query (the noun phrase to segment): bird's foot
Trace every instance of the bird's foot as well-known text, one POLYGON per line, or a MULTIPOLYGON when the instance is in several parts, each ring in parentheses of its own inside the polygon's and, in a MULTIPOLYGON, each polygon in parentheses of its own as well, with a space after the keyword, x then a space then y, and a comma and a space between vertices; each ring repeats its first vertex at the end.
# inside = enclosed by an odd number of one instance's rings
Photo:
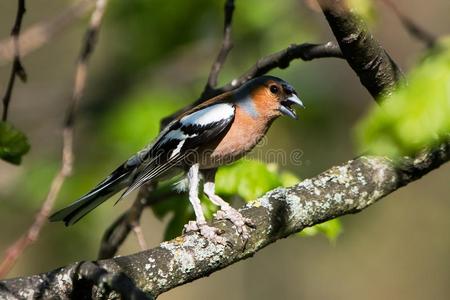
POLYGON ((230 206, 222 206, 220 210, 215 213, 215 218, 219 220, 228 220, 232 222, 236 227, 238 232, 246 241, 249 237, 249 232, 247 227, 255 228, 255 225, 251 219, 242 216, 242 214, 240 213, 235 209, 230 206))
POLYGON ((204 237, 210 241, 211 241, 218 244, 227 245, 227 241, 225 237, 220 236, 221 230, 217 228, 213 227, 210 226, 205 223, 199 223, 195 221, 189 221, 184 227, 184 231, 185 233, 192 232, 198 232, 204 237))

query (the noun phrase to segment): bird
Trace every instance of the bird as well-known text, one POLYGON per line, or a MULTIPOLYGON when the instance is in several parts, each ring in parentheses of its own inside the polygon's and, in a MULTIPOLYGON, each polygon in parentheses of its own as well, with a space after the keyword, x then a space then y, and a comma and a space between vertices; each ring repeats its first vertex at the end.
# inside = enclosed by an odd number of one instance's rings
POLYGON ((199 197, 199 186, 203 178, 203 191, 212 203, 220 208, 215 215, 216 219, 225 219, 231 221, 236 227, 239 234, 248 237, 248 228, 253 225, 251 221, 243 216, 215 193, 215 174, 219 167, 236 161, 251 151, 266 134, 273 121, 283 115, 297 119, 297 115, 292 106, 296 105, 305 108, 294 88, 284 80, 274 76, 265 75, 251 79, 236 89, 226 92, 207 100, 183 113, 163 128, 153 142, 127 160, 89 192, 68 206, 56 212, 49 217, 50 221, 63 221, 67 227, 74 224, 99 205, 120 191, 124 190, 118 201, 146 183, 172 177, 180 173, 185 175, 188 183, 188 195, 195 214, 195 221, 189 221, 184 228, 185 232, 196 231, 209 240, 223 244, 227 242, 220 234, 218 229, 208 225, 203 213, 199 197))

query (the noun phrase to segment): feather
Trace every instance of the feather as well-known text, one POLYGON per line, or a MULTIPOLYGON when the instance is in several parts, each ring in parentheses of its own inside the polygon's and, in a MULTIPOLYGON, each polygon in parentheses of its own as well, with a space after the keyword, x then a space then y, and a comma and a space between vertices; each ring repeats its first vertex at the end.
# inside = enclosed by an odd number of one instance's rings
POLYGON ((60 221, 64 221, 67 226, 75 223, 85 215, 109 198, 127 186, 129 176, 133 170, 126 162, 109 175, 108 177, 99 184, 91 191, 67 207, 55 213, 49 217, 51 222, 60 221))
POLYGON ((234 117, 234 107, 230 104, 221 103, 213 105, 186 115, 176 122, 171 125, 171 129, 165 132, 151 150, 153 156, 157 158, 157 163, 150 163, 144 164, 137 171, 135 177, 130 185, 121 196, 118 201, 130 194, 134 190, 138 188, 147 182, 162 175, 175 166, 180 164, 186 156, 197 150, 203 145, 207 145, 221 134, 224 134, 231 124, 234 117))

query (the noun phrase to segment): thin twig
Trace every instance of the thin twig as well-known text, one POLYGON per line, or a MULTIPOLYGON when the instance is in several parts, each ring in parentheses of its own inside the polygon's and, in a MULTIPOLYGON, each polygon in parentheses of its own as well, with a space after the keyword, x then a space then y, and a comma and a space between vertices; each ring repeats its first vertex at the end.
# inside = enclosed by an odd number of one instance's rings
POLYGON ((380 0, 383 2, 391 9, 400 20, 403 25, 411 36, 422 42, 426 44, 427 48, 432 48, 436 45, 437 41, 437 37, 423 28, 419 25, 413 20, 401 12, 400 10, 394 2, 390 0, 380 0))
POLYGON ((201 96, 203 98, 208 98, 209 93, 214 90, 217 86, 218 78, 220 72, 225 62, 227 57, 233 46, 232 39, 231 40, 232 20, 233 14, 235 7, 234 0, 226 0, 224 7, 224 33, 222 45, 214 63, 211 68, 207 82, 201 96))
POLYGON ((147 242, 146 244, 145 238, 142 231, 140 224, 132 224, 133 228, 133 232, 135 233, 138 243, 140 247, 141 251, 148 249, 147 242))
POLYGON ((100 246, 98 257, 100 259, 104 259, 112 257, 116 254, 119 248, 123 243, 128 235, 134 228, 135 224, 139 224, 139 220, 146 205, 146 197, 141 197, 140 194, 148 187, 144 186, 139 190, 139 194, 133 203, 133 205, 110 225, 103 235, 100 246))
POLYGON ((27 75, 25 70, 22 64, 20 59, 19 38, 23 17, 26 11, 25 4, 25 0, 18 0, 18 4, 16 17, 14 25, 11 31, 11 36, 13 40, 14 54, 14 58, 9 80, 8 82, 6 91, 3 98, 3 106, 2 121, 7 121, 9 106, 14 85, 16 76, 17 76, 24 82, 26 81, 27 75))
POLYGON ((82 95, 85 86, 87 62, 94 47, 97 35, 99 31, 107 0, 97 0, 96 7, 91 17, 90 24, 77 62, 73 94, 67 109, 63 132, 63 144, 61 165, 60 169, 53 179, 50 188, 49 192, 41 208, 37 214, 34 222, 28 230, 26 234, 17 240, 6 252, 6 254, 0 266, 0 278, 4 276, 9 272, 23 252, 29 245, 36 241, 42 228, 45 223, 57 197, 65 180, 71 173, 74 159, 73 152, 73 131, 74 119, 77 105, 82 95))
MULTIPOLYGON (((58 15, 48 20, 38 22, 23 30, 19 37, 20 55, 22 58, 26 56, 51 41, 53 37, 54 37, 69 27, 73 22, 86 14, 95 4, 92 0, 78 0, 65 9, 58 15)), ((0 41, 0 67, 13 60, 14 58, 14 37, 10 37, 0 41)))
POLYGON ((339 46, 332 42, 329 42, 324 44, 311 44, 307 43, 301 44, 293 44, 285 49, 262 58, 257 61, 249 70, 239 77, 233 80, 220 89, 221 92, 229 91, 242 85, 246 82, 256 77, 263 75, 276 68, 285 69, 290 65, 290 62, 296 59, 301 59, 304 61, 309 61, 314 59, 331 57, 338 58, 343 58, 343 56, 339 46))
POLYGON ((148 183, 140 189, 135 200, 130 208, 116 219, 108 228, 103 235, 98 256, 99 259, 106 259, 114 256, 129 234, 133 230, 136 234, 140 247, 147 249, 147 247, 143 239, 136 230, 136 225, 140 225, 140 218, 145 207, 151 206, 177 194, 177 192, 171 189, 164 193, 159 193, 157 196, 154 192, 156 187, 156 183, 148 183))

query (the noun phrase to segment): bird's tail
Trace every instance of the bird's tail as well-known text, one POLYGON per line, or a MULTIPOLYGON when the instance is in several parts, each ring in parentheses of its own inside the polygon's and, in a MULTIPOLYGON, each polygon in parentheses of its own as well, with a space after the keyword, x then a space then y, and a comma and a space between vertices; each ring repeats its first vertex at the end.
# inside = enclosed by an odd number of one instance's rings
POLYGON ((91 191, 70 205, 58 211, 49 217, 51 222, 60 221, 64 221, 66 226, 73 225, 84 216, 99 205, 128 185, 134 168, 130 168, 126 163, 114 171, 104 180, 100 183, 91 191))

